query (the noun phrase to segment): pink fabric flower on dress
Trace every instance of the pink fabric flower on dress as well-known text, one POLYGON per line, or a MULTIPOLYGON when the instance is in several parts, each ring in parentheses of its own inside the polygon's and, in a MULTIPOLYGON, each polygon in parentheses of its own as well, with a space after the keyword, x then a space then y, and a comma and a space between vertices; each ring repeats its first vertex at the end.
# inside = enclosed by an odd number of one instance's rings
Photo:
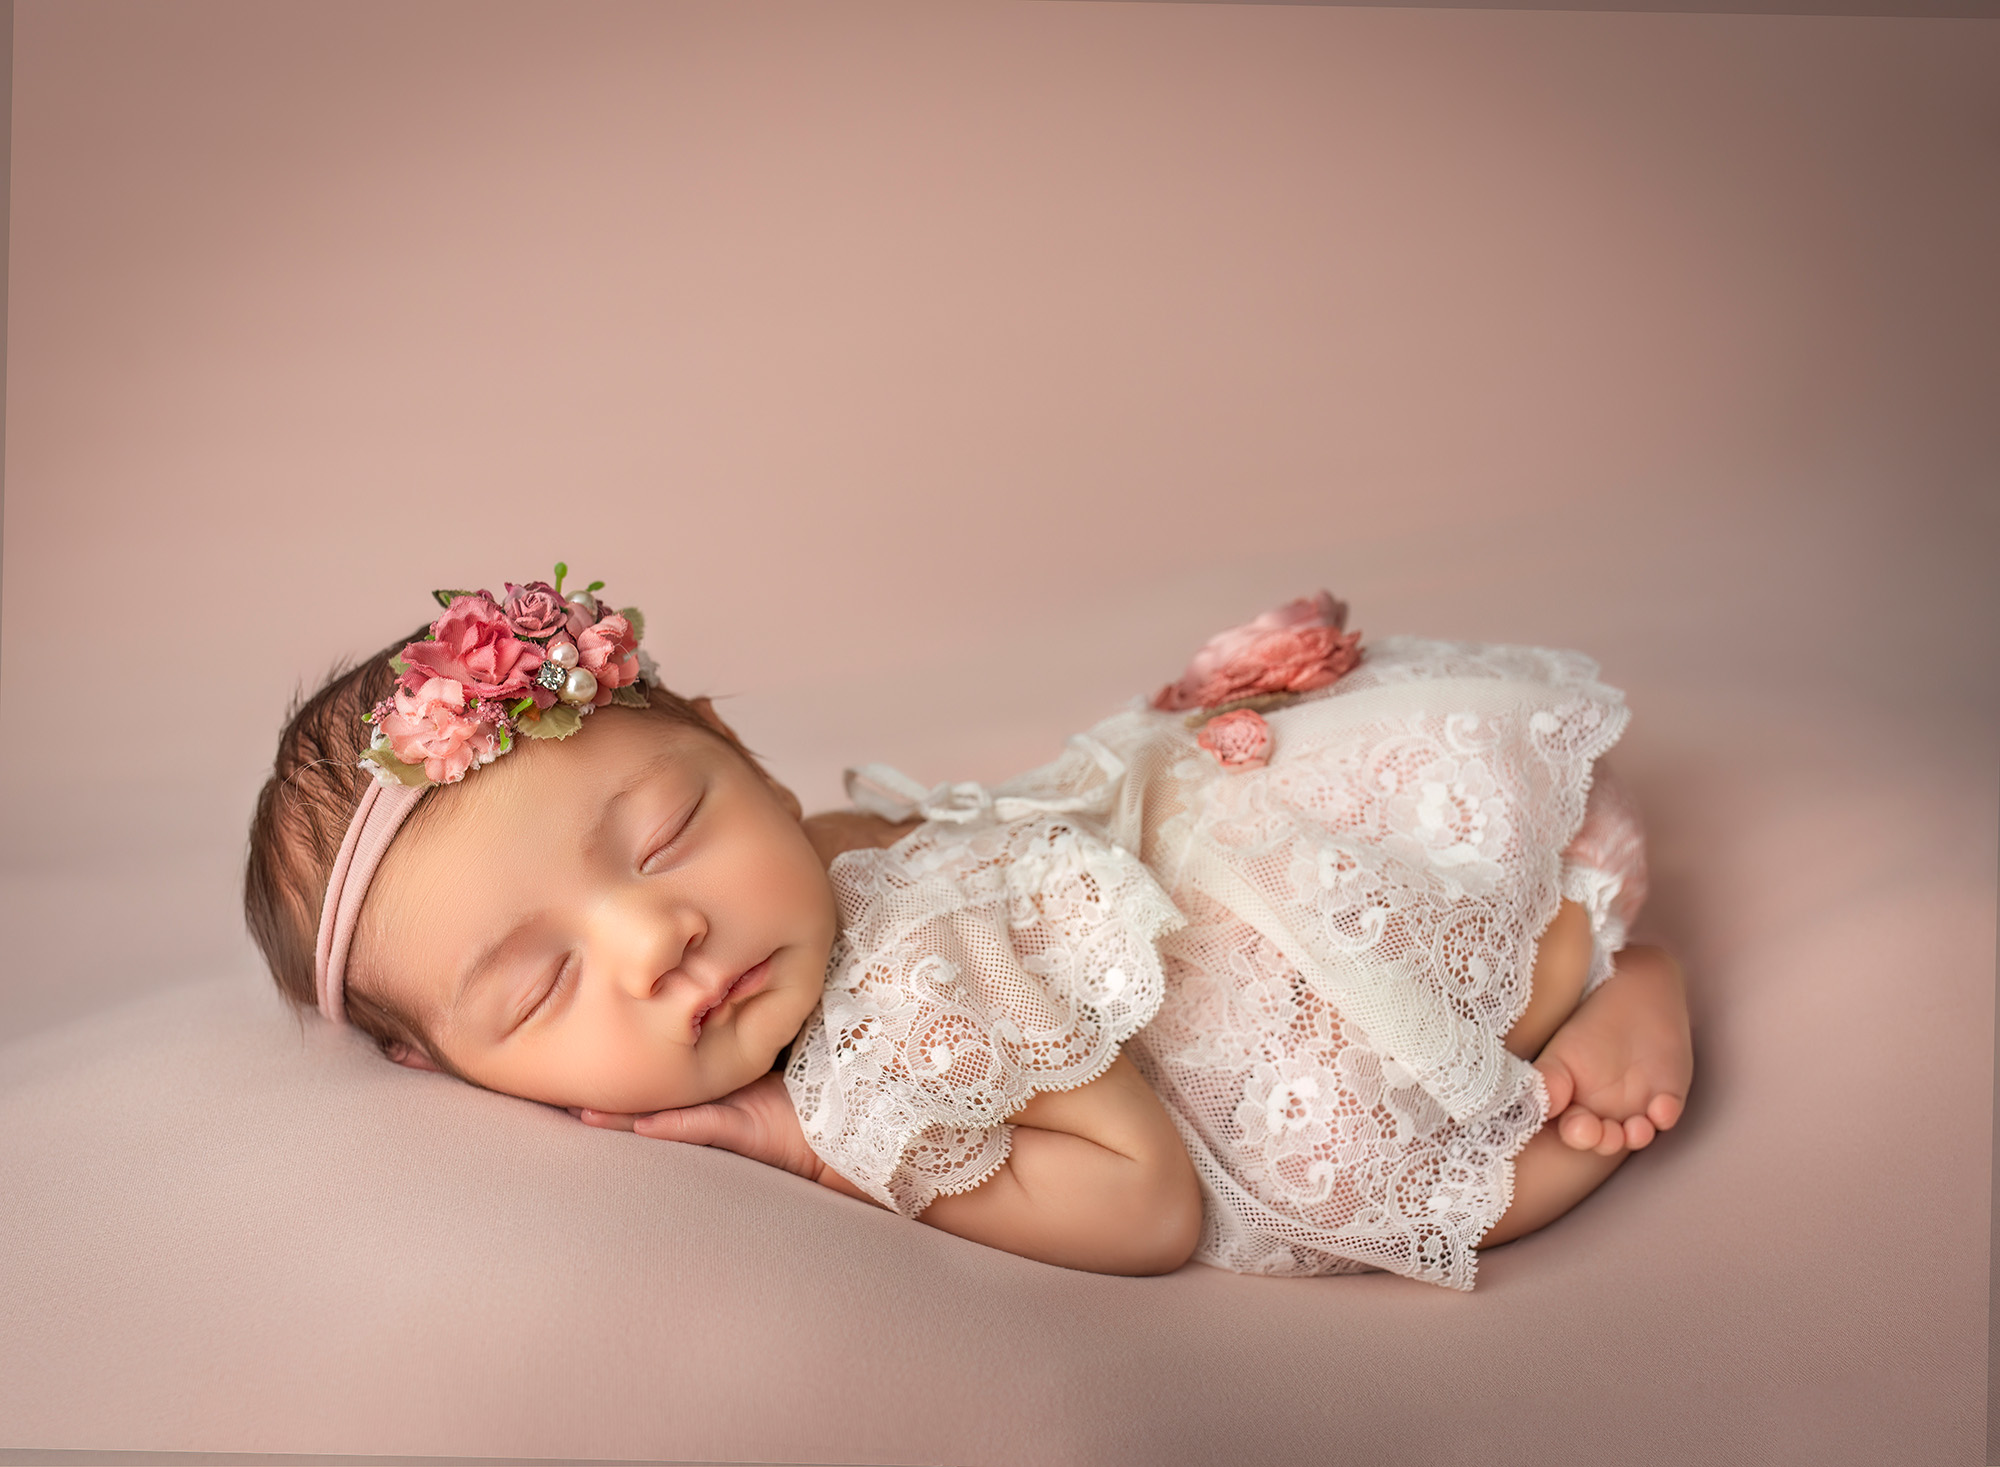
POLYGON ((1273 740, 1267 721, 1253 710, 1239 709, 1218 715, 1203 724, 1197 740, 1200 746, 1216 757, 1226 770, 1246 770, 1264 767, 1268 762, 1273 740))
MULTIPOLYGON (((481 698, 517 697, 527 692, 545 657, 539 646, 518 639, 501 607, 486 593, 454 597, 446 611, 432 627, 434 640, 409 643, 402 653, 403 660, 426 675, 453 680, 481 698)), ((405 674, 404 687, 414 690, 417 680, 405 674)))
POLYGON ((399 688, 393 697, 394 707, 378 724, 397 759, 408 765, 421 765, 430 781, 441 784, 456 782, 471 768, 489 762, 502 751, 503 741, 498 725, 468 709, 465 688, 456 680, 433 676, 412 692, 399 688))
POLYGON ((1169 711, 1211 707, 1263 694, 1304 692, 1327 686, 1358 663, 1360 632, 1343 633, 1348 607, 1323 590, 1313 597, 1301 597, 1209 640, 1196 654, 1180 680, 1161 689, 1152 700, 1153 708, 1169 711))
POLYGON ((639 638, 624 615, 609 614, 583 631, 576 639, 579 656, 578 666, 588 670, 596 677, 598 688, 593 704, 601 707, 612 701, 613 691, 636 681, 641 672, 636 653, 639 638))

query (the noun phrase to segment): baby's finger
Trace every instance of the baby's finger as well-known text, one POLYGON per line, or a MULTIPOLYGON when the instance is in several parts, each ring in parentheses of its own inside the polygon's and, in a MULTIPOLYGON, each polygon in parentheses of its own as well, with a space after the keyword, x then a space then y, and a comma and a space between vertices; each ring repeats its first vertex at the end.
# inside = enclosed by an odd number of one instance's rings
POLYGON ((635 1130, 644 1135, 731 1150, 741 1150, 744 1117, 731 1106, 711 1102, 690 1107, 668 1110, 637 1118, 635 1130))
POLYGON ((635 1124, 635 1117, 629 1114, 611 1113, 585 1108, 581 1108, 571 1111, 585 1124, 601 1128, 632 1131, 635 1124))
POLYGON ((701 1105, 658 1113, 654 1116, 640 1118, 639 1129, 644 1134, 727 1150, 759 1160, 767 1160, 759 1151, 757 1125, 740 1107, 723 1102, 709 1102, 701 1105))
POLYGON ((660 1139, 671 1139, 699 1145, 708 1144, 711 1127, 703 1113, 709 1106, 700 1106, 667 1110, 635 1117, 634 1130, 639 1134, 660 1139))

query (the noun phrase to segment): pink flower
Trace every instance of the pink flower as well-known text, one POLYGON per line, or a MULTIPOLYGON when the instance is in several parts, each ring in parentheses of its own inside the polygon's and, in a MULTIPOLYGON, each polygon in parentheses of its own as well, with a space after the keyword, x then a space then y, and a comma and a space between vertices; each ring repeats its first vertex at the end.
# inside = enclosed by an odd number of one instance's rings
POLYGON ((1273 744, 1268 723, 1256 711, 1239 709, 1213 717, 1204 724, 1198 737, 1199 745, 1216 757, 1226 770, 1245 770, 1265 767, 1273 744))
POLYGON ((1211 707, 1260 694, 1305 692, 1331 684, 1359 661, 1360 631, 1342 634, 1347 606, 1323 590, 1313 597, 1302 597, 1210 639, 1196 654, 1180 680, 1159 690, 1151 706, 1164 711, 1211 707))
POLYGON ((507 595, 502 610, 512 632, 519 638, 546 638, 568 626, 574 606, 563 599, 552 585, 539 581, 523 586, 506 583, 507 595))
POLYGON ((393 697, 394 709, 378 722, 396 758, 408 765, 422 765, 430 781, 440 784, 460 781, 470 768, 489 762, 501 752, 502 740, 498 726, 478 711, 468 712, 465 688, 452 678, 432 677, 412 692, 399 688, 393 697))
POLYGON ((526 692, 545 657, 540 648, 516 637, 502 608, 486 593, 456 597, 432 629, 434 640, 409 643, 402 652, 403 661, 428 674, 458 682, 480 698, 517 697, 526 692))
POLYGON ((573 639, 580 638, 584 631, 609 614, 604 603, 588 593, 582 593, 588 598, 584 603, 571 599, 564 601, 568 611, 567 627, 573 639))
POLYGON ((611 701, 614 690, 636 681, 640 671, 636 651, 638 639, 627 618, 621 615, 613 614, 604 617, 577 636, 579 659, 578 666, 589 670, 597 679, 598 691, 593 703, 600 707, 611 701))

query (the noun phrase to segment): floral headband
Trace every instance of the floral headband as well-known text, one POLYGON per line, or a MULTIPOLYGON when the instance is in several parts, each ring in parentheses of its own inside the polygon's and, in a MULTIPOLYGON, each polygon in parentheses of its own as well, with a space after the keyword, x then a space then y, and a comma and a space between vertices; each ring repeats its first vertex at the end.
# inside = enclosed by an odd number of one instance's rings
POLYGON ((444 610, 424 639, 408 643, 390 664, 400 676, 394 692, 363 717, 376 731, 362 762, 382 784, 419 788, 452 783, 511 750, 516 737, 564 739, 578 730, 583 716, 612 701, 642 707, 649 703, 646 681, 657 681, 647 655, 637 651, 645 620, 635 607, 612 612, 596 596, 601 580, 565 598, 562 589, 568 566, 558 562, 555 582, 507 583, 504 601, 485 591, 433 591, 444 610))
POLYGON ((518 738, 563 739, 577 732, 585 716, 608 703, 647 707, 659 674, 639 645, 645 621, 636 607, 613 612, 596 596, 601 580, 565 597, 566 564, 558 562, 554 582, 507 583, 504 599, 485 591, 439 590, 432 593, 444 611, 421 640, 409 642, 390 662, 399 678, 392 693, 362 717, 374 734, 359 763, 374 776, 349 823, 323 899, 315 962, 318 1006, 330 1020, 345 1022, 344 971, 356 921, 369 883, 397 830, 426 790, 455 782, 510 751, 518 738))

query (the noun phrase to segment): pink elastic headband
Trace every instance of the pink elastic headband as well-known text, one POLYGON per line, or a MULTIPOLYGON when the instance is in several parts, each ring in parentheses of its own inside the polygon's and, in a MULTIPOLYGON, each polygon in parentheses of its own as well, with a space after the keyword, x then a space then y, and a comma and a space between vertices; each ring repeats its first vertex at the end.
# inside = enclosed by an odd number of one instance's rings
POLYGON ((357 921, 370 882, 394 836, 427 787, 389 786, 371 780, 351 819, 328 882, 316 944, 315 975, 320 1012, 337 1024, 346 1022, 344 995, 345 970, 357 921))

